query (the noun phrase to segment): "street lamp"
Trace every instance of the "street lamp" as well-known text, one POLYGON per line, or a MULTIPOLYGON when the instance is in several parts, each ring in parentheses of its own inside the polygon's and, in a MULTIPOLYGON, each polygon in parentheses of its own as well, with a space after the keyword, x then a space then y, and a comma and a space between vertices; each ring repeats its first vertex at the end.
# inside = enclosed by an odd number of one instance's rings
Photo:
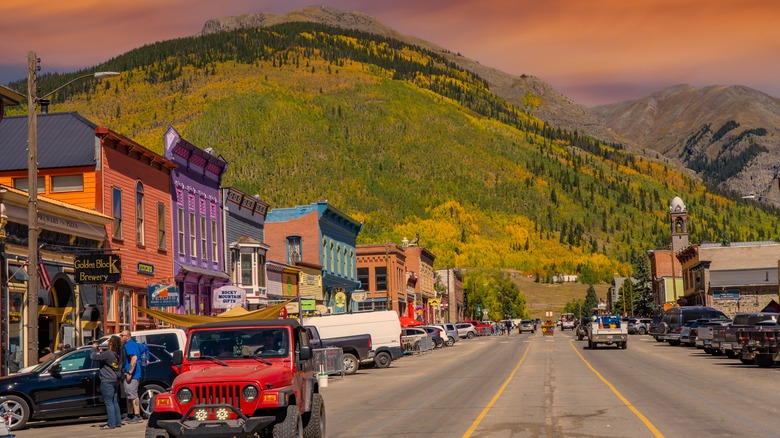
POLYGON ((54 90, 40 97, 37 97, 37 81, 38 59, 34 51, 29 51, 28 56, 28 181, 28 272, 27 297, 25 302, 24 321, 24 332, 26 340, 26 346, 25 365, 30 366, 38 363, 38 298, 39 278, 37 269, 38 263, 38 226, 37 203, 38 178, 37 121, 36 107, 39 103, 42 108, 48 108, 49 101, 45 99, 67 86, 79 80, 91 77, 98 78, 103 78, 119 76, 119 72, 100 72, 79 76, 54 90))

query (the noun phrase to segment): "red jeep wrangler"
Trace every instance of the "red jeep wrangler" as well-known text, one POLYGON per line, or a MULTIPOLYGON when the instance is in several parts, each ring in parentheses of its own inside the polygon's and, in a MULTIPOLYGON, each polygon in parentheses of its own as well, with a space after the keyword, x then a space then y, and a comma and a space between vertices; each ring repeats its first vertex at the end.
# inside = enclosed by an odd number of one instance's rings
POLYGON ((312 351, 307 333, 297 321, 288 319, 209 323, 192 327, 189 332, 186 350, 174 352, 173 363, 183 371, 174 381, 171 391, 156 396, 146 430, 146 437, 250 437, 259 434, 276 437, 325 437, 325 410, 312 361, 312 351))

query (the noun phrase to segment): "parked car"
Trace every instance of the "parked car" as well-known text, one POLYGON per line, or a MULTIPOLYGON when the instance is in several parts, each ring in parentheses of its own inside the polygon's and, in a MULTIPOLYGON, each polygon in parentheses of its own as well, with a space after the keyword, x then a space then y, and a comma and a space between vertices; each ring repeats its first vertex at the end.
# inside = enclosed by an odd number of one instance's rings
POLYGON ((463 322, 471 323, 475 330, 476 334, 480 336, 491 335, 493 331, 493 321, 482 321, 482 322, 475 320, 467 320, 463 322))
POLYGON ((588 336, 587 331, 588 333, 588 325, 590 322, 590 318, 586 317, 582 317, 579 322, 576 329, 577 335, 577 339, 581 341, 588 336))
POLYGON ((658 329, 663 319, 663 315, 653 316, 650 323, 647 326, 647 333, 651 335, 658 342, 663 342, 663 340, 658 338, 658 329))
POLYGON ((455 325, 457 330, 459 338, 465 338, 472 339, 477 336, 477 332, 475 328, 471 323, 462 322, 455 325))
POLYGON ((701 319, 722 320, 730 320, 723 312, 713 308, 702 306, 686 306, 684 307, 677 307, 671 308, 666 311, 658 328, 657 339, 666 341, 671 345, 679 345, 681 341, 682 328, 685 323, 701 319))
POLYGON ((527 331, 533 333, 535 333, 536 329, 535 328, 535 322, 532 320, 522 320, 519 326, 519 333, 522 333, 527 331))
POLYGON ((436 343, 432 336, 422 327, 407 327, 402 329, 401 342, 405 352, 413 352, 426 351, 435 347, 436 343))
POLYGON ((429 335, 433 338, 435 348, 442 348, 445 343, 444 339, 446 338, 446 333, 441 329, 437 327, 429 326, 421 326, 419 327, 427 331, 429 335))
MULTIPOLYGON (((163 346, 171 354, 178 350, 184 350, 186 342, 186 331, 178 328, 169 328, 165 329, 156 329, 131 332, 131 336, 136 342, 163 346)), ((111 335, 105 335, 98 340, 99 344, 107 343, 111 335)))
POLYGON ((687 346, 694 346, 698 331, 698 327, 707 320, 697 320, 695 321, 691 321, 684 323, 681 329, 680 336, 680 344, 687 346))
POLYGON ((455 342, 457 342, 460 338, 458 334, 458 331, 455 324, 449 323, 444 323, 440 324, 435 324, 431 325, 442 329, 446 335, 445 344, 447 346, 453 346, 455 342))
POLYGON ((648 332, 648 327, 652 320, 651 318, 629 318, 627 328, 629 334, 636 334, 643 335, 648 332))
MULTIPOLYGON (((0 378, 0 414, 8 413, 10 430, 22 429, 28 421, 78 417, 107 414, 100 389, 99 368, 97 363, 90 359, 91 346, 85 346, 51 358, 37 366, 30 372, 0 378)), ((163 346, 148 345, 150 352, 149 363, 143 367, 139 388, 142 415, 149 417, 153 407, 151 403, 156 395, 164 392, 171 387, 176 374, 172 365, 172 357, 163 346)), ((122 399, 119 403, 121 410, 126 408, 126 402, 122 399)))

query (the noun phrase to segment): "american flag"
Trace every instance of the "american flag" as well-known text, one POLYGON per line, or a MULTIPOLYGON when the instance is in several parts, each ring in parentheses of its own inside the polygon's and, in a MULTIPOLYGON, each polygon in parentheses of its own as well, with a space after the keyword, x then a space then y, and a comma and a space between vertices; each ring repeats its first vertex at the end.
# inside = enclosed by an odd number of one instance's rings
POLYGON ((48 291, 51 290, 52 285, 50 276, 47 271, 46 267, 40 254, 38 251, 38 265, 39 283, 41 288, 48 291))

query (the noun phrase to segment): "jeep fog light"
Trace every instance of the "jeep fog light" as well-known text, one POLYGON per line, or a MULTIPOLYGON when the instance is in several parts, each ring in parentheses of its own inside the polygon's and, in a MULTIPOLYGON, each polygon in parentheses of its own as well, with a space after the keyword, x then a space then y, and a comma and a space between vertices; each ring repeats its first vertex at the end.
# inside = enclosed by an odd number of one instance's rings
POLYGON ((178 401, 182 404, 189 404, 192 400, 193 396, 192 391, 188 388, 184 387, 180 389, 177 392, 176 396, 178 401))
POLYGON ((245 400, 250 402, 255 400, 256 399, 258 395, 258 388, 252 385, 248 385, 243 389, 242 394, 245 400))
POLYGON ((229 417, 230 411, 226 408, 220 408, 216 410, 215 416, 217 420, 224 421, 228 419, 229 417))
POLYGON ((194 417, 197 421, 202 422, 206 421, 208 418, 208 411, 205 409, 199 409, 195 411, 194 416, 194 417))

